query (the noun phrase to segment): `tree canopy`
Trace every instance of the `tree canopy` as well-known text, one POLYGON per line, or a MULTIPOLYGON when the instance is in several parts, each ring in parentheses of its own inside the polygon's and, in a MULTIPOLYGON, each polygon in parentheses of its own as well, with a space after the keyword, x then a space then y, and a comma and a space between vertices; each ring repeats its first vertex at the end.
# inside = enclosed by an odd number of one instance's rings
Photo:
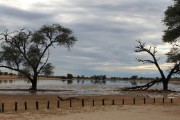
POLYGON ((166 11, 164 12, 165 16, 163 20, 164 23, 167 28, 168 29, 164 30, 164 34, 162 39, 163 39, 164 42, 172 42, 179 41, 180 33, 180 1, 178 0, 173 0, 174 2, 174 4, 168 7, 166 11))
MULTIPOLYGON (((165 55, 167 55, 167 62, 172 63, 176 64, 174 65, 179 65, 179 70, 180 68, 180 43, 179 45, 180 39, 180 1, 178 0, 173 0, 174 2, 174 4, 169 6, 165 12, 165 16, 163 20, 164 24, 168 27, 166 28, 168 29, 164 30, 164 34, 162 39, 164 42, 168 42, 173 43, 173 47, 171 48, 170 52, 169 52, 165 55)), ((178 73, 177 71, 177 74, 180 74, 180 69, 178 73)))
POLYGON ((35 90, 37 87, 37 78, 39 74, 50 75, 53 73, 54 66, 50 63, 48 63, 48 61, 50 54, 50 48, 54 46, 63 46, 69 49, 74 45, 77 40, 72 33, 72 30, 69 29, 62 26, 58 24, 54 24, 52 25, 46 25, 42 26, 38 31, 33 32, 27 29, 22 29, 18 31, 12 32, 10 32, 7 30, 0 34, 1 36, 1 42, 0 61, 0 67, 2 67, 10 69, 18 72, 26 77, 31 81, 32 85, 32 89, 35 90))

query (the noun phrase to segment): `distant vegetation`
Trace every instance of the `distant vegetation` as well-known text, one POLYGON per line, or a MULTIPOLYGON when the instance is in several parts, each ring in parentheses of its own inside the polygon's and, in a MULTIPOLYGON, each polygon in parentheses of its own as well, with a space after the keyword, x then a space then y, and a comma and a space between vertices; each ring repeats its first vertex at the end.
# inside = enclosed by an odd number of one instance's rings
MULTIPOLYGON (((94 75, 90 77, 86 77, 85 75, 78 76, 80 75, 76 76, 73 76, 75 75, 69 73, 65 76, 49 76, 39 75, 39 77, 53 78, 60 79, 85 79, 83 80, 87 79, 100 80, 112 79, 110 80, 154 80, 157 78, 145 77, 138 77, 137 75, 133 75, 129 77, 106 77, 106 75, 94 75)), ((4 72, 0 71, 0 76, 3 75, 18 76, 18 75, 14 73, 4 72)), ((172 80, 179 80, 180 78, 180 77, 176 77, 172 78, 172 80)))
POLYGON ((15 75, 17 74, 5 72, 0 71, 0 75, 12 75, 10 76, 15 75))

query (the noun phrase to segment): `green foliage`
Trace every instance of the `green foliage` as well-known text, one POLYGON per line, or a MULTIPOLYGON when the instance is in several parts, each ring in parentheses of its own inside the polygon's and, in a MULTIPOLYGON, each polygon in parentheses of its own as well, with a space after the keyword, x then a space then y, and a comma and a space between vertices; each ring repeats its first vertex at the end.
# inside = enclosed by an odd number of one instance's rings
POLYGON ((72 34, 72 31, 69 29, 59 25, 60 24, 54 24, 52 25, 46 25, 42 26, 38 31, 33 32, 27 29, 22 29, 18 31, 8 33, 8 31, 4 31, 6 32, 0 34, 0 37, 2 41, 1 43, 2 49, 0 53, 0 67, 2 67, 17 71, 21 75, 26 76, 32 83, 32 84, 37 82, 33 82, 34 79, 36 81, 39 74, 43 74, 47 76, 51 75, 53 74, 53 70, 54 68, 51 63, 47 63, 50 55, 50 48, 56 46, 63 46, 69 49, 74 45, 77 40, 72 34))
POLYGON ((27 76, 31 76, 32 72, 31 74, 31 68, 29 67, 24 67, 26 68, 22 68, 22 70, 18 72, 18 76, 21 77, 27 78, 25 77, 27 76))
POLYGON ((68 79, 72 79, 73 77, 73 75, 68 73, 67 76, 68 79))
POLYGON ((174 2, 174 4, 168 7, 166 11, 165 12, 165 16, 163 20, 164 24, 168 27, 167 30, 164 31, 163 40, 165 42, 173 42, 177 41, 180 36, 180 1, 178 0, 173 0, 174 2))
POLYGON ((44 36, 43 41, 39 41, 42 39, 36 40, 38 39, 34 39, 38 42, 42 42, 48 40, 50 40, 50 44, 52 41, 52 43, 56 42, 58 46, 59 45, 62 45, 68 48, 72 47, 74 44, 76 40, 76 38, 72 35, 72 31, 69 29, 64 27, 57 24, 53 24, 52 26, 48 25, 46 25, 42 26, 40 30, 35 33, 40 35, 37 35, 42 38, 42 36, 44 36))
POLYGON ((138 76, 137 75, 133 75, 132 77, 131 75, 131 79, 135 79, 134 80, 138 78, 138 76))
POLYGON ((166 54, 168 58, 167 61, 167 62, 172 63, 178 63, 179 60, 180 62, 180 56, 179 52, 180 54, 180 49, 178 47, 174 47, 172 48, 171 48, 170 52, 169 52, 166 54))
POLYGON ((46 76, 50 76, 53 75, 54 71, 53 73, 54 66, 50 63, 47 63, 43 68, 41 72, 43 74, 46 76))
POLYGON ((175 73, 180 74, 180 45, 177 44, 179 44, 180 36, 180 0, 173 0, 174 2, 174 4, 170 6, 169 6, 165 12, 165 16, 163 21, 164 23, 167 27, 168 28, 164 31, 163 40, 165 42, 169 42, 174 44, 170 51, 166 54, 167 56, 167 62, 172 63, 174 63, 174 68, 170 71, 174 70, 174 72, 175 70, 174 75, 175 73))
POLYGON ((2 50, 4 50, 0 52, 0 59, 1 63, 3 61, 5 61, 8 66, 13 66, 20 63, 21 62, 23 58, 22 57, 14 46, 8 45, 10 46, 2 45, 2 50))

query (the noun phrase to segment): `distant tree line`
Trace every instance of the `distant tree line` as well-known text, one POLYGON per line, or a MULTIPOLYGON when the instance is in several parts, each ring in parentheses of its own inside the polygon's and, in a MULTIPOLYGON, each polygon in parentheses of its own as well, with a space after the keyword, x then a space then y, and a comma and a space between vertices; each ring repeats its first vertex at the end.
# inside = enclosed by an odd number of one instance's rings
POLYGON ((112 77, 109 79, 116 80, 137 80, 135 79, 142 80, 152 80, 157 78, 147 77, 140 77, 136 76, 132 76, 130 77, 112 77))
POLYGON ((12 75, 10 76, 15 75, 17 74, 5 72, 0 71, 0 75, 12 75))
MULTIPOLYGON (((72 78, 79 79, 86 79, 101 80, 106 80, 107 78, 106 75, 95 75, 88 77, 84 76, 86 75, 82 75, 74 76, 73 74, 69 73, 65 76, 49 76, 39 75, 39 77, 55 78, 64 79, 74 79, 72 78)), ((147 77, 138 77, 137 75, 133 75, 130 77, 111 77, 107 79, 115 80, 137 80, 135 79, 140 80, 153 80, 157 78, 147 77)), ((22 74, 17 74, 6 72, 4 72, 0 71, 0 75, 9 75, 14 76, 12 75, 17 75, 21 77, 24 77, 20 75, 22 74)), ((179 77, 175 77, 172 79, 180 79, 179 77)))
POLYGON ((107 78, 106 75, 94 75, 90 77, 92 78, 90 79, 101 80, 105 80, 107 78))

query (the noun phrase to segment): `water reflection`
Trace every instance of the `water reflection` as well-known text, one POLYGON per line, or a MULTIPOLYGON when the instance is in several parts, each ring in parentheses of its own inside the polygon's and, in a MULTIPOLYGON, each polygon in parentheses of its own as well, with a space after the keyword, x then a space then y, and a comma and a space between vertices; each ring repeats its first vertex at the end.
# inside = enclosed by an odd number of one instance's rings
POLYGON ((73 80, 67 80, 67 84, 73 84, 73 80))
MULTIPOLYGON (((137 82, 135 81, 131 81, 131 85, 133 86, 137 86, 137 82)), ((140 83, 141 83, 141 82, 140 81, 140 83)))
POLYGON ((25 84, 23 83, 27 84, 32 83, 28 80, 0 80, 0 84, 6 85, 4 84, 9 84, 13 85, 14 83, 18 83, 25 84))
MULTIPOLYGON (((147 81, 143 81, 121 80, 113 80, 109 79, 105 80, 86 79, 88 80, 82 79, 83 80, 76 79, 78 80, 38 80, 38 85, 47 85, 48 87, 49 83, 51 85, 78 85, 76 84, 85 85, 118 85, 124 87, 128 86, 132 86, 143 85, 147 83, 147 81)), ((32 83, 28 80, 0 80, 0 86, 7 85, 12 85, 10 86, 17 85, 28 85, 32 83)), ((169 83, 169 86, 174 85, 180 86, 180 84, 177 84, 169 83)), ((163 84, 161 83, 156 83, 156 86, 160 86, 163 84)))
MULTIPOLYGON (((115 80, 110 81, 108 79, 108 82, 107 81, 105 80, 38 80, 38 84, 47 84, 45 83, 50 84, 48 83, 56 85, 57 83, 60 84, 58 83, 62 84, 66 84, 68 85, 75 84, 88 85, 90 84, 95 85, 99 85, 103 84, 106 85, 108 83, 109 82, 110 84, 111 82, 115 84, 119 82, 113 81, 115 80)), ((10 84, 13 85, 22 84, 20 85, 26 84, 30 84, 32 83, 28 80, 0 80, 0 85, 6 85, 10 84)))
POLYGON ((99 84, 102 84, 106 85, 106 80, 91 80, 91 83, 95 85, 97 84, 101 85, 99 84))
POLYGON ((63 84, 66 80, 62 80, 63 84))
POLYGON ((80 82, 79 78, 77 81, 78 85, 80 82))
POLYGON ((83 79, 81 83, 84 84, 84 80, 83 79))
POLYGON ((9 84, 10 82, 10 84, 14 82, 16 80, 0 80, 0 84, 9 84))
MULTIPOLYGON (((76 94, 119 94, 122 92, 114 92, 114 90, 118 90, 121 88, 129 86, 143 85, 147 83, 146 81, 141 81, 123 80, 114 80, 108 79, 104 80, 86 79, 78 79, 76 80, 38 80, 38 89, 55 90, 65 90, 64 93, 65 94, 71 93, 76 94), (67 90, 72 90, 69 92, 67 92, 67 90)), ((32 86, 29 80, 0 80, 0 89, 27 89, 32 86)), ((170 83, 169 85, 169 89, 172 90, 176 91, 180 91, 180 84, 174 84, 170 83)), ((162 85, 160 82, 152 87, 152 89, 162 89, 162 85)), ((4 91, 0 91, 1 94, 4 91)), ((14 91, 14 93, 17 93, 17 91, 14 91)), ((47 93, 46 91, 44 94, 47 93)), ((21 93, 23 93, 22 90, 21 93)), ((5 91, 4 93, 6 93, 5 91)), ((52 92, 51 94, 53 94, 52 92)))

